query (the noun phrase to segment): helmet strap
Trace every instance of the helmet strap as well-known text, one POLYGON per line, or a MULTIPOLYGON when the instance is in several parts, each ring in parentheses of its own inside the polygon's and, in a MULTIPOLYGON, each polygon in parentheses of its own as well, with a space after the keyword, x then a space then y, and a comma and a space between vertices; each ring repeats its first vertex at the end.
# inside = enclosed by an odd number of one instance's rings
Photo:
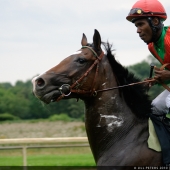
POLYGON ((147 17, 147 20, 152 30, 152 37, 151 42, 156 42, 158 38, 157 35, 158 31, 163 28, 163 24, 161 20, 162 19, 157 18, 159 19, 159 24, 158 25, 154 25, 152 20, 154 19, 151 17, 147 17))

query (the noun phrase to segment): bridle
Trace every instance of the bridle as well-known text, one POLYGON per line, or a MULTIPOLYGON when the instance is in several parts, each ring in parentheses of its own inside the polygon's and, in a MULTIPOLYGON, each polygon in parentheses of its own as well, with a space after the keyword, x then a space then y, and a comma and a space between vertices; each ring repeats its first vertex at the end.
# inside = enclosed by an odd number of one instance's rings
MULTIPOLYGON (((66 96, 68 96, 72 93, 83 94, 89 94, 91 96, 95 96, 99 93, 97 92, 102 92, 112 90, 135 85, 147 83, 155 82, 157 81, 153 78, 148 79, 143 81, 138 82, 125 85, 118 86, 104 89, 99 90, 95 90, 95 86, 96 80, 97 74, 98 76, 99 63, 102 59, 104 55, 104 52, 102 51, 99 57, 97 54, 91 47, 87 46, 83 46, 82 49, 85 48, 87 48, 91 50, 95 56, 96 58, 94 62, 86 72, 76 81, 70 86, 69 84, 63 84, 59 89, 59 90, 61 94, 56 100, 57 102, 66 96), (88 76, 89 72, 96 66, 95 76, 94 77, 92 85, 90 90, 82 90, 78 88, 82 85, 80 84, 83 79, 88 76), (66 94, 62 91, 64 86, 68 87, 69 88, 69 92, 70 93, 66 94)), ((169 63, 165 64, 160 68, 155 67, 155 69, 163 70, 169 63)), ((166 85, 160 82, 164 88, 166 88, 169 92, 170 90, 170 88, 166 85)))
POLYGON ((96 78, 98 74, 99 64, 99 63, 102 59, 104 55, 104 54, 103 50, 99 56, 98 55, 91 47, 87 46, 82 46, 82 48, 80 49, 86 48, 90 49, 96 58, 94 61, 94 62, 86 72, 76 81, 70 86, 69 84, 63 84, 59 89, 59 90, 61 94, 57 99, 56 101, 58 101, 65 97, 65 96, 69 96, 71 93, 84 94, 90 94, 90 96, 95 95, 95 88, 96 78), (82 85, 80 84, 84 78, 88 76, 89 72, 96 66, 96 69, 95 74, 91 88, 91 90, 82 90, 78 88, 82 85), (62 88, 63 90, 63 86, 69 86, 69 88, 70 92, 67 94, 63 93, 62 88))

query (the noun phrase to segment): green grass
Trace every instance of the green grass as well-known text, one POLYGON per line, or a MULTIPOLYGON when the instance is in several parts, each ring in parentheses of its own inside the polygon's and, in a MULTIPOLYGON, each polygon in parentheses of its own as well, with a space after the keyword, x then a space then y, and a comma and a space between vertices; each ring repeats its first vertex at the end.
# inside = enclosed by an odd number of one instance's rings
MULTIPOLYGON (((27 158, 27 162, 28 166, 95 166, 95 163, 92 155, 90 154, 84 154, 80 155, 40 155, 28 156, 27 158)), ((22 161, 22 157, 20 156, 8 156, 2 157, 1 155, 0 160, 0 166, 21 166, 23 165, 22 161)))
MULTIPOLYGON (((48 149, 44 148, 36 149, 28 149, 27 152, 27 165, 30 166, 95 166, 95 164, 93 156, 90 149, 87 147, 83 147, 85 148, 64 148, 60 149, 52 148, 48 149)), ((22 166, 23 164, 22 151, 20 150, 0 150, 0 166, 22 166)))
POLYGON ((23 163, 22 159, 22 156, 3 156, 5 157, 0 156, 0 166, 22 166, 23 165, 22 161, 23 163))
POLYGON ((81 155, 48 155, 48 157, 47 156, 33 156, 28 158, 28 165, 39 166, 94 166, 95 164, 93 158, 91 154, 85 154, 81 155), (49 159, 47 161, 47 158, 49 159), (46 161, 44 161, 45 159, 46 159, 46 161))

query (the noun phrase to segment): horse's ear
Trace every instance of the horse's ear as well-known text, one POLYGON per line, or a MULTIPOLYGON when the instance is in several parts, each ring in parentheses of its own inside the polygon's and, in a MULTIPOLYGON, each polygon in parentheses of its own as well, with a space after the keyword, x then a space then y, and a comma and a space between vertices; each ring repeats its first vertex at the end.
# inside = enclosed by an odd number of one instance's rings
POLYGON ((100 33, 95 29, 93 38, 93 42, 95 50, 97 51, 101 50, 101 40, 100 33))
POLYGON ((82 41, 81 42, 82 46, 86 46, 88 44, 87 39, 85 34, 83 33, 82 41))

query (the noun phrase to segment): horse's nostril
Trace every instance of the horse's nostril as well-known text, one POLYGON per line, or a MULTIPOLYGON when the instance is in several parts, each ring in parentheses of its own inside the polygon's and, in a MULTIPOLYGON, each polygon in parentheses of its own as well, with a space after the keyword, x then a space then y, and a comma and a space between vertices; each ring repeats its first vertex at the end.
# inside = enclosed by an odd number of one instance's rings
POLYGON ((45 85, 45 81, 41 78, 40 77, 37 81, 37 86, 41 87, 45 85))

